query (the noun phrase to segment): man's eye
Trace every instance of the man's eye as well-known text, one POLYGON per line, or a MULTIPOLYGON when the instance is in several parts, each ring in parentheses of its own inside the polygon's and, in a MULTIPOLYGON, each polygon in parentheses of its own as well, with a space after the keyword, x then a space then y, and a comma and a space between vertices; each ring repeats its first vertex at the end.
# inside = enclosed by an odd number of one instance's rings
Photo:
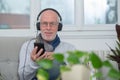
POLYGON ((49 24, 47 22, 43 22, 42 21, 41 25, 45 26, 49 24))
POLYGON ((49 24, 51 25, 55 25, 55 23, 53 22, 51 23, 49 24))
POLYGON ((46 25, 49 23, 45 22, 42 24, 46 25))

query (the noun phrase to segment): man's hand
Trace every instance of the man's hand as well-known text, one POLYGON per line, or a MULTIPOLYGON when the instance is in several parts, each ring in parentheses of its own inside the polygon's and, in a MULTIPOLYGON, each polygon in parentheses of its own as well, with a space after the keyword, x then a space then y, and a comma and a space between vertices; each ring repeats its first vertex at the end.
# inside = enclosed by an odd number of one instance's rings
POLYGON ((36 46, 32 51, 31 55, 31 59, 34 61, 40 60, 43 59, 48 59, 53 60, 53 55, 52 57, 53 53, 54 52, 46 52, 42 55, 40 57, 40 54, 42 54, 43 49, 40 49, 38 52, 39 53, 35 53, 37 52, 37 48, 36 46))

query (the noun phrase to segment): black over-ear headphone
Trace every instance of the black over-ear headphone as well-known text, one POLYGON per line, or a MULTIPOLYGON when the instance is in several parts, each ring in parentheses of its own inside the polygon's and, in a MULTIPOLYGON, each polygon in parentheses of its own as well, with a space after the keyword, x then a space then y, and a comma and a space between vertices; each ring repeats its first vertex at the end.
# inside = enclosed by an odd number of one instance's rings
MULTIPOLYGON (((58 27, 58 31, 61 31, 62 29, 63 24, 62 23, 62 18, 58 11, 54 9, 50 8, 47 8, 43 10, 38 14, 37 19, 37 21, 39 21, 39 18, 40 16, 44 11, 51 10, 55 12, 56 12, 60 19, 60 21, 58 27)), ((37 30, 40 30, 40 22, 38 22, 36 24, 37 30)))

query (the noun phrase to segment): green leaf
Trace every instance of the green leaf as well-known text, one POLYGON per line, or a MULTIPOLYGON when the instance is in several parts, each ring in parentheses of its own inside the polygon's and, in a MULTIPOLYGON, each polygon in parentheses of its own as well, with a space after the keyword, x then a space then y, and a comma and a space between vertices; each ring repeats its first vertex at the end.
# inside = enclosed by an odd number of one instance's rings
POLYGON ((75 54, 71 53, 70 53, 67 59, 68 63, 71 65, 75 64, 79 64, 80 63, 79 59, 75 54))
POLYGON ((76 50, 75 52, 74 50, 74 53, 77 57, 82 58, 83 56, 87 56, 88 54, 88 52, 76 50))
POLYGON ((102 67, 102 62, 100 58, 93 52, 90 54, 90 60, 92 64, 95 69, 98 69, 102 67))
POLYGON ((79 64, 88 64, 89 60, 89 53, 85 51, 82 51, 76 50, 71 53, 68 54, 71 54, 76 55, 76 56, 79 60, 79 64))
POLYGON ((37 70, 37 75, 36 75, 39 80, 40 77, 40 80, 48 80, 49 76, 48 72, 43 69, 42 70, 41 68, 37 70))
POLYGON ((56 59, 58 62, 63 63, 64 61, 64 55, 59 53, 57 53, 53 55, 54 59, 56 59))
POLYGON ((102 76, 104 75, 100 72, 95 72, 97 73, 94 73, 93 77, 100 78, 104 77, 102 76))
POLYGON ((108 76, 112 78, 120 79, 120 72, 112 68, 113 69, 110 69, 109 73, 108 71, 108 76))
POLYGON ((72 69, 70 67, 66 66, 60 66, 60 68, 61 72, 70 71, 72 69))
POLYGON ((53 66, 52 61, 53 60, 43 59, 39 61, 37 61, 38 65, 45 69, 48 69, 52 68, 52 64, 53 66))
POLYGON ((110 68, 113 68, 112 64, 107 60, 105 61, 103 61, 103 65, 110 68))

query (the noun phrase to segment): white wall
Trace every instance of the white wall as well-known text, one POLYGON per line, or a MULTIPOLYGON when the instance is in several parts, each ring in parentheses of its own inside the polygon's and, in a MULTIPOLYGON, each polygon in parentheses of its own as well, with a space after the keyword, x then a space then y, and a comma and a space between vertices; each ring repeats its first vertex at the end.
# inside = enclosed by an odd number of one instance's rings
POLYGON ((64 39, 64 41, 66 41, 76 46, 77 49, 82 50, 86 50, 84 51, 88 50, 87 51, 91 50, 89 51, 96 50, 94 51, 101 50, 107 50, 105 51, 110 50, 106 44, 106 43, 110 45, 110 47, 114 48, 115 44, 115 39, 64 39))

